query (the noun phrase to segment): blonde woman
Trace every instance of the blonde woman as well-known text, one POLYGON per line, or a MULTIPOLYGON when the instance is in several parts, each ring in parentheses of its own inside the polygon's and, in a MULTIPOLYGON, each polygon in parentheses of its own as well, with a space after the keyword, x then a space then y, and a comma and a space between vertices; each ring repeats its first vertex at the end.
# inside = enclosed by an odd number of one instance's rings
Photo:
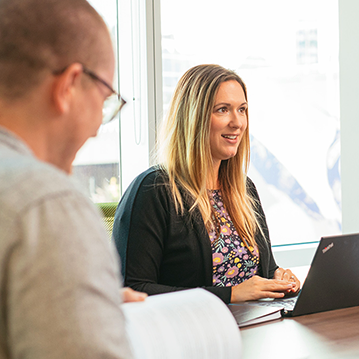
POLYGON ((160 149, 161 160, 159 165, 151 168, 137 177, 125 192, 116 212, 113 236, 120 255, 125 285, 150 295, 197 287, 202 287, 217 295, 226 303, 268 298, 279 298, 298 291, 301 285, 293 272, 278 267, 273 257, 266 221, 255 186, 247 176, 249 157, 248 107, 246 87, 238 75, 217 65, 201 65, 188 70, 178 82, 163 131, 163 139, 160 149))

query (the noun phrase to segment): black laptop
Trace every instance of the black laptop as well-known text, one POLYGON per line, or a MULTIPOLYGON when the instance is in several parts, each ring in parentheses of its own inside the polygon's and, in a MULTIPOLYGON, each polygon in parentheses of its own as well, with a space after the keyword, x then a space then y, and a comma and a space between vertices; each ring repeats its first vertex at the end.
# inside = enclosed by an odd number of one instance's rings
POLYGON ((282 313, 283 316, 296 316, 339 309, 348 307, 359 306, 359 233, 344 235, 322 237, 319 244, 306 279, 298 296, 294 298, 289 298, 264 302, 260 301, 263 305, 274 306, 283 306, 282 313))

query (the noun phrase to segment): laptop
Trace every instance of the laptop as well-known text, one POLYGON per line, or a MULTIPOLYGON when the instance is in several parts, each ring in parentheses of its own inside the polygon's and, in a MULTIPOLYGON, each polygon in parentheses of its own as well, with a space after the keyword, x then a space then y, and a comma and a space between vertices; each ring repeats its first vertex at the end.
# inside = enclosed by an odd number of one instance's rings
POLYGON ((264 305, 273 306, 283 306, 282 312, 282 316, 291 317, 327 311, 355 306, 359 306, 359 233, 355 234, 350 234, 322 237, 315 254, 309 271, 306 279, 298 296, 294 298, 278 299, 270 301, 257 301, 256 303, 260 302, 264 305))

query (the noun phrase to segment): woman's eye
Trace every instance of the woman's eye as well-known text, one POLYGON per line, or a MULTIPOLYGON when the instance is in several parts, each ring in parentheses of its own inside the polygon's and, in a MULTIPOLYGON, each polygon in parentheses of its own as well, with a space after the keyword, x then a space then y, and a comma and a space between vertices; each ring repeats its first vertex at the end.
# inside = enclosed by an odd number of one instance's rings
POLYGON ((239 110, 240 113, 242 114, 246 114, 246 109, 248 108, 244 107, 241 107, 239 110))
POLYGON ((228 111, 229 110, 225 107, 222 107, 218 109, 217 112, 222 113, 224 113, 228 111))

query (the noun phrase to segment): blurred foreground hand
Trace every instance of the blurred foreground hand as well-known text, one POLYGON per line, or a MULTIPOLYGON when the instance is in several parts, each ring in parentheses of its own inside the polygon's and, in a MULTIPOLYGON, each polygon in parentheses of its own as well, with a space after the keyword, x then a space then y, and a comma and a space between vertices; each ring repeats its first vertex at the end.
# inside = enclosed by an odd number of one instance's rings
POLYGON ((128 287, 126 287, 121 289, 120 290, 120 294, 122 295, 124 304, 125 303, 132 302, 144 301, 148 295, 145 293, 136 291, 128 287))

